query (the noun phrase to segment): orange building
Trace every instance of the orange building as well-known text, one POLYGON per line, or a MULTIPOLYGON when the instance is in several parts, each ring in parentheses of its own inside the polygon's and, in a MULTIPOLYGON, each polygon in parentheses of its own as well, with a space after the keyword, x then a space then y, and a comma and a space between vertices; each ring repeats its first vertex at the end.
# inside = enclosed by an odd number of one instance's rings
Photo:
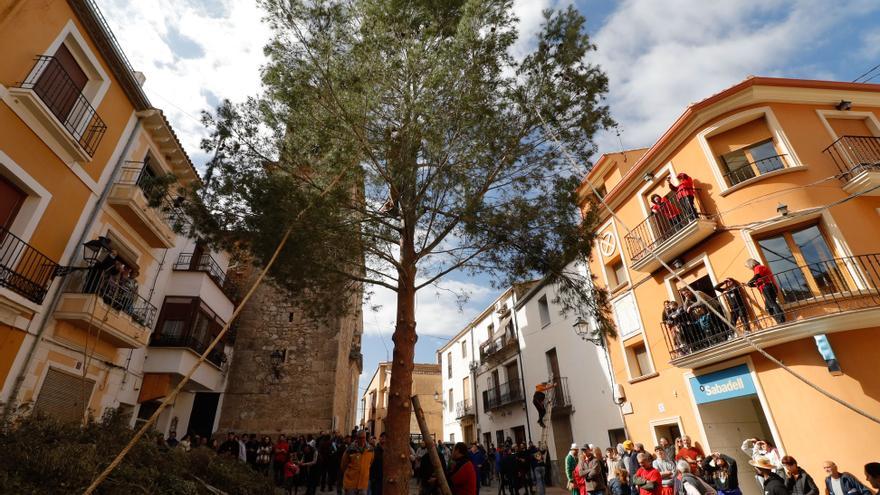
POLYGON ((880 425, 821 394, 756 349, 760 348, 796 374, 855 407, 880 417, 880 384, 876 371, 880 356, 880 172, 880 85, 753 77, 689 107, 651 148, 602 155, 580 188, 585 203, 601 195, 614 214, 603 207, 591 272, 609 292, 618 335, 607 345, 620 391, 628 436, 651 447, 662 437, 690 436, 706 451, 720 451, 740 460, 740 480, 746 495, 759 493, 757 485, 749 481, 748 457, 739 450, 744 439, 761 437, 794 458, 820 482, 822 461, 831 457, 842 468, 858 474, 865 462, 878 460, 875 445, 880 436, 880 425), (734 330, 683 290, 686 284, 709 300, 709 305, 736 323, 734 330), (771 269, 775 279, 760 278, 750 286, 754 271, 745 265, 750 258, 771 269), (681 173, 693 178, 694 189, 681 173))
MULTIPOLYGON (((143 75, 132 70, 98 9, 91 0, 43 2, 20 1, 7 2, 0 11, 0 43, 5 47, 0 69, 0 316, 0 403, 31 405, 34 409, 66 419, 81 418, 84 410, 98 417, 108 409, 126 405, 133 414, 136 403, 162 396, 160 380, 147 380, 142 387, 144 354, 164 296, 173 259, 187 242, 174 231, 173 223, 180 220, 175 191, 199 177, 164 115, 152 107, 141 88, 143 75), (81 268, 104 261, 111 249, 116 257, 113 280, 103 272, 81 268), (102 241, 100 259, 88 261, 84 242, 102 241), (138 398, 144 388, 153 396, 138 398)), ((220 304, 224 313, 232 313, 229 299, 220 304)))

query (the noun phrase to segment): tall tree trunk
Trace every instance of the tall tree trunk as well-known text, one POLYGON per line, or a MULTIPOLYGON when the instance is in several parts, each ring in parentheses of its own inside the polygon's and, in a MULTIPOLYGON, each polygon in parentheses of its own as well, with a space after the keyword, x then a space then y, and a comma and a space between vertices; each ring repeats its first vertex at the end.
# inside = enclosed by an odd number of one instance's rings
POLYGON ((394 346, 385 430, 387 434, 383 468, 383 495, 407 495, 411 471, 409 437, 412 405, 410 400, 411 396, 415 346, 417 339, 415 313, 415 257, 412 250, 412 243, 407 241, 404 235, 401 258, 397 296, 397 313, 396 326, 393 338, 394 346))

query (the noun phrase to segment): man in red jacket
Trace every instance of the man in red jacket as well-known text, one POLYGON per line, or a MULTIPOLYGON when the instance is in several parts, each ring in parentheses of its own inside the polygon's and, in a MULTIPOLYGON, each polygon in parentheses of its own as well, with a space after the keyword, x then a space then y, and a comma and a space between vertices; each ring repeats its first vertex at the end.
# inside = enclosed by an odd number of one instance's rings
POLYGON ((780 324, 785 322, 785 317, 784 312, 777 300, 778 290, 777 284, 772 272, 768 267, 760 264, 757 260, 749 258, 745 263, 746 267, 753 270, 754 276, 746 284, 752 287, 756 287, 762 294, 767 312, 780 324))
POLYGON ((477 480, 476 471, 473 464, 469 458, 467 446, 462 442, 457 442, 452 449, 452 464, 449 475, 451 488, 453 495, 477 495, 477 480))

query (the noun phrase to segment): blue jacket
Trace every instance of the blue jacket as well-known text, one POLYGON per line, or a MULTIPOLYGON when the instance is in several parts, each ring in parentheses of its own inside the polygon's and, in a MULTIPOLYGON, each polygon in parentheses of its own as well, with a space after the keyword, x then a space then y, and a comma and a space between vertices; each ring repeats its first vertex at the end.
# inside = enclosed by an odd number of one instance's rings
MULTIPOLYGON (((872 495, 871 491, 860 482, 850 473, 842 472, 844 473, 840 473, 841 487, 845 495, 872 495)), ((829 475, 825 480, 826 489, 829 494, 834 495, 831 485, 831 478, 829 475)))

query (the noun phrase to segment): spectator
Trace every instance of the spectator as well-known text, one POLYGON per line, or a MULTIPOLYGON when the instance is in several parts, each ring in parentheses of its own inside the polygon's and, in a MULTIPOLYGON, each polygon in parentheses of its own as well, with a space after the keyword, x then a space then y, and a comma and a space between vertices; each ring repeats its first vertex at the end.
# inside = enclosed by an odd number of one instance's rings
POLYGON ((366 432, 362 430, 358 432, 357 441, 353 443, 348 447, 343 455, 341 463, 341 470, 343 478, 343 488, 346 495, 365 495, 369 485, 370 471, 370 467, 373 460, 374 450, 366 443, 366 432))
MULTIPOLYGON (((469 453, 467 446, 462 442, 458 442, 453 447, 451 455, 452 459, 449 478, 451 490, 453 495, 476 495, 478 492, 478 484, 476 470, 469 453)), ((473 450, 476 450, 475 445, 473 450)))
POLYGON ((227 436, 227 440, 222 443, 217 450, 217 454, 229 457, 236 460, 239 456, 240 445, 234 433, 229 432, 227 436))
POLYGON ((680 217, 681 211, 671 202, 665 197, 663 197, 658 194, 654 194, 650 197, 651 205, 650 207, 652 219, 657 228, 660 238, 664 239, 678 229, 682 223, 680 217))
POLYGON ((859 482, 855 476, 847 472, 840 472, 836 464, 832 461, 824 461, 823 468, 828 476, 825 478, 826 495, 872 495, 871 491, 860 482, 859 482))
POLYGON ((661 495, 662 485, 662 478, 660 472, 652 466, 653 459, 651 455, 645 452, 639 452, 636 458, 640 467, 633 478, 633 484, 638 487, 640 495, 661 495))
POLYGON ((660 495, 674 495, 674 484, 675 466, 674 462, 667 457, 666 449, 662 445, 664 439, 661 439, 661 445, 656 447, 655 448, 655 459, 651 465, 660 472, 662 483, 660 495))
MULTIPOLYGON (((504 451, 501 468, 503 483, 511 495, 518 495, 518 475, 517 462, 514 453, 508 445, 504 451)), ((499 486, 499 493, 504 493, 502 486, 499 486)), ((575 491, 572 495, 578 495, 575 491)))
POLYGON ((789 495, 783 479, 775 472, 776 466, 766 457, 761 456, 748 462, 754 467, 757 475, 762 480, 761 484, 763 488, 764 495, 789 495))
MULTIPOLYGON (((619 465, 627 469, 631 483, 634 478, 635 474, 640 467, 637 458, 638 452, 636 449, 636 444, 630 440, 625 440, 622 445, 622 452, 619 445, 618 451, 621 459, 619 465)), ((632 486, 635 490, 635 485, 632 486)))
POLYGON ((300 466, 300 478, 306 485, 306 495, 315 495, 319 479, 320 473, 317 467, 318 459, 318 455, 314 443, 304 442, 302 448, 302 452, 300 466))
POLYGON ((272 460, 273 448, 270 437, 264 436, 261 443, 257 447, 255 464, 257 470, 267 476, 272 460))
POLYGON ((603 483, 607 489, 607 482, 609 478, 609 468, 603 456, 602 449, 598 447, 593 446, 592 451, 593 456, 597 461, 600 467, 603 483))
POLYGON ((811 476, 798 466, 797 462, 792 456, 784 456, 781 461, 785 471, 785 482, 786 488, 791 495, 819 495, 819 491, 817 486, 811 476))
POLYGON ((246 444, 245 443, 244 438, 246 438, 246 434, 240 437, 236 434, 235 439, 239 446, 238 453, 238 459, 242 462, 246 462, 247 460, 246 444))
POLYGON ((690 437, 686 435, 682 437, 682 446, 676 454, 676 461, 681 460, 687 461, 690 466, 690 473, 698 474, 699 464, 704 455, 702 449, 697 446, 692 446, 690 437))
POLYGON ((600 460, 596 458, 591 448, 585 444, 581 450, 581 458, 575 470, 575 476, 579 489, 580 495, 600 495, 604 493, 606 487, 604 477, 602 473, 600 460))
POLYGON ((245 444, 246 461, 252 468, 256 469, 256 460, 257 450, 260 444, 258 442, 256 434, 251 433, 248 437, 248 439, 245 444))
POLYGON ((531 494, 530 477, 531 461, 530 459, 524 443, 521 443, 516 446, 515 456, 516 462, 516 488, 518 493, 519 488, 525 488, 525 493, 531 494))
MULTIPOLYGON (((741 447, 742 451, 753 460, 763 457, 769 460, 775 467, 773 471, 781 477, 785 473, 781 461, 781 457, 776 449, 766 441, 755 438, 745 439, 741 447)), ((756 481, 759 486, 763 487, 763 477, 756 475, 756 481)))
POLYGON ((750 324, 746 305, 741 290, 741 284, 733 278, 728 277, 713 287, 714 289, 723 296, 726 301, 730 311, 730 322, 732 326, 736 327, 738 320, 742 325, 746 332, 750 332, 750 324))
POLYGON ((284 486, 287 494, 295 494, 298 490, 297 479, 300 469, 299 465, 298 465, 295 453, 288 453, 288 460, 285 464, 284 469, 284 486))
POLYGON ((546 451, 542 448, 533 454, 532 458, 534 459, 533 466, 533 478, 534 478, 537 495, 545 495, 546 491, 545 488, 546 466, 546 451))
MULTIPOLYGON (((662 315, 662 321, 672 333, 676 346, 684 352, 688 352, 695 347, 699 340, 696 326, 687 311, 676 300, 668 300, 664 302, 664 307, 662 315)), ((673 457, 677 450, 672 446, 673 452, 673 457)))
POLYGON ((777 283, 770 269, 766 266, 762 265, 755 259, 750 258, 745 261, 745 266, 753 271, 754 275, 747 283, 750 287, 756 287, 761 293, 764 300, 766 310, 775 320, 779 324, 784 323, 786 319, 783 311, 777 299, 778 293, 778 288, 777 283))
POLYGON ((617 450, 613 448, 607 448, 605 452, 605 459, 606 469, 609 474, 608 475, 607 480, 610 486, 611 481, 615 479, 619 461, 617 450))
MULTIPOLYGON (((666 455, 666 459, 674 464, 674 460, 677 450, 674 445, 671 444, 667 438, 661 437, 659 440, 659 445, 664 451, 666 455)), ((674 301, 666 301, 669 302, 676 302, 674 301)), ((674 465, 673 467, 673 474, 674 472, 674 465)))
POLYGON ((180 441, 178 445, 182 448, 184 452, 188 452, 191 450, 192 446, 192 442, 191 437, 189 433, 187 433, 180 441))
POLYGON ((715 489, 719 495, 741 495, 738 480, 738 470, 736 461, 732 458, 716 451, 702 461, 702 466, 704 477, 715 489))
POLYGON ((177 435, 176 431, 171 431, 167 440, 166 439, 166 443, 169 447, 174 448, 178 446, 180 442, 176 439, 177 435))
POLYGON ((281 434, 273 449, 273 467, 274 479, 276 486, 281 486, 284 480, 283 475, 284 466, 287 462, 289 450, 289 444, 285 435, 281 434))
POLYGON ((675 486, 674 490, 677 495, 715 495, 716 493, 714 489, 691 471, 690 465, 686 460, 682 459, 676 462, 676 468, 677 474, 675 478, 675 486))
POLYGON ((383 473, 383 465, 384 449, 386 441, 386 433, 384 432, 380 434, 378 445, 374 449, 374 453, 372 462, 370 466, 370 480, 369 482, 371 495, 382 495, 383 473))
POLYGON ((869 483, 874 489, 880 490, 880 463, 876 462, 871 462, 866 464, 864 468, 865 472, 866 479, 869 483))
POLYGON ((680 183, 677 185, 673 185, 671 177, 667 177, 667 182, 671 190, 676 192, 676 197, 679 205, 683 211, 685 218, 684 222, 697 218, 697 209, 695 203, 696 190, 694 180, 685 173, 681 172, 676 177, 680 183))
MULTIPOLYGON (((481 472, 486 461, 485 455, 481 452, 476 442, 471 444, 470 450, 468 454, 469 459, 477 473, 481 472)), ((479 481, 476 488, 476 492, 479 493, 479 481)), ((453 458, 454 461, 454 455, 453 458)))
POLYGON ((724 328, 728 328, 720 320, 717 314, 723 314, 723 310, 717 299, 713 298, 704 292, 698 290, 694 291, 689 288, 684 288, 679 291, 683 301, 683 305, 698 330, 695 344, 697 348, 705 347, 715 342, 719 335, 726 335, 724 328))
POLYGON ((613 471, 613 476, 608 485, 609 495, 631 495, 630 483, 627 470, 617 467, 613 471))
POLYGON ((570 450, 565 459, 566 488, 569 490, 571 495, 580 495, 575 484, 574 472, 578 462, 578 447, 576 443, 571 443, 570 450))

